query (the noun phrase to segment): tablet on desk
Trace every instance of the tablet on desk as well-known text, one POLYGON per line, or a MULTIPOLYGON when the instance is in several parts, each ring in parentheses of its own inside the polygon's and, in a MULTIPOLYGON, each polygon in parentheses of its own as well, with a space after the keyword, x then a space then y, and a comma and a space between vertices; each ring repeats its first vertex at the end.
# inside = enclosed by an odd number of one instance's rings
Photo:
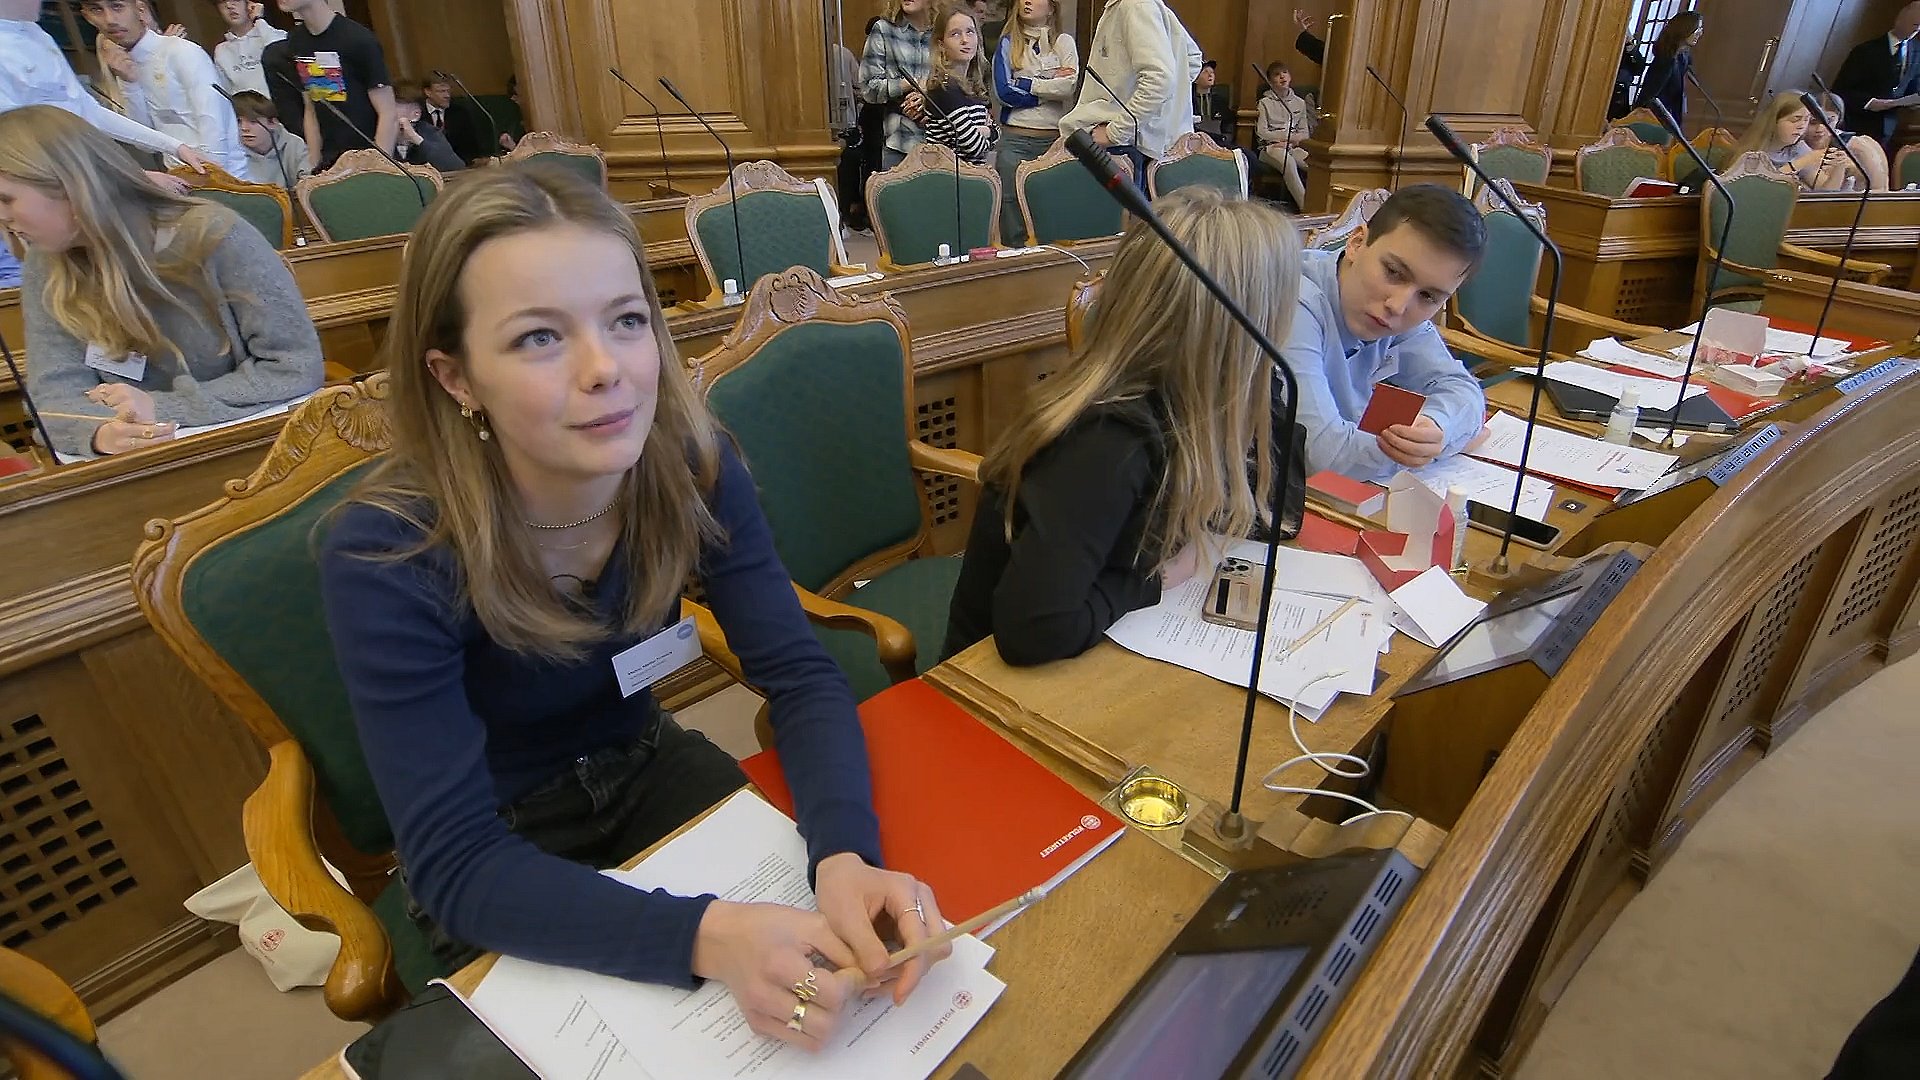
MULTIPOLYGON (((1606 422, 1618 402, 1617 398, 1598 391, 1546 378, 1544 383, 1547 394, 1561 415, 1569 419, 1606 422)), ((1732 416, 1707 393, 1688 397, 1681 405, 1677 428, 1690 431, 1723 432, 1732 430, 1736 425, 1732 416)), ((1672 418, 1672 411, 1642 407, 1639 412, 1641 425, 1665 427, 1672 418)))

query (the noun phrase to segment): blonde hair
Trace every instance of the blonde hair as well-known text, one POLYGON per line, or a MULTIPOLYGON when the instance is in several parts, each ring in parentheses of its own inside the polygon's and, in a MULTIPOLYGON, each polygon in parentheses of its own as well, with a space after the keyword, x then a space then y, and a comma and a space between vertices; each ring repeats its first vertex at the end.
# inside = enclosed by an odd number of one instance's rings
MULTIPOLYGON (((1022 19, 1018 0, 1010 4, 1002 33, 1002 40, 1009 43, 1010 66, 1015 73, 1036 70, 1036 53, 1026 47, 1026 25, 1022 19)), ((1059 17, 1058 0, 1046 0, 1048 13, 1046 24, 1040 27, 1037 42, 1039 52, 1044 53, 1050 49, 1059 32, 1059 17)))
POLYGON ((46 308, 61 326, 79 340, 100 346, 109 357, 171 354, 185 363, 179 349, 162 331, 153 311, 166 305, 193 312, 185 294, 191 293, 206 320, 217 323, 222 294, 210 273, 211 255, 235 223, 210 205, 163 191, 108 137, 66 110, 41 104, 0 114, 0 174, 68 203, 78 231, 76 243, 63 252, 43 252, 48 269, 43 297, 46 308), (158 232, 171 227, 173 234, 164 250, 156 252, 158 232))
MULTIPOLYGON (((1159 563, 1188 546, 1205 543, 1208 532, 1242 537, 1262 518, 1274 487, 1272 433, 1273 365, 1157 237, 1138 220, 1131 225, 1110 264, 1084 349, 1036 389, 1027 407, 984 459, 981 479, 1004 490, 1009 539, 1023 471, 1031 460, 1094 408, 1159 395, 1167 425, 1165 469, 1150 519, 1158 523, 1140 555, 1159 563), (1249 483, 1249 453, 1256 479, 1249 483)), ((1302 245, 1289 218, 1271 206, 1200 186, 1164 194, 1154 205, 1167 225, 1274 342, 1284 340, 1298 304, 1302 245)))
POLYGON ((1796 111, 1805 111, 1805 104, 1801 100, 1801 91, 1786 91, 1778 94, 1757 114, 1727 159, 1730 163, 1739 160, 1740 155, 1750 152, 1769 153, 1781 148, 1773 145, 1778 123, 1785 117, 1796 111))
POLYGON ((494 642, 523 653, 562 661, 579 659, 587 646, 613 635, 647 633, 673 610, 703 546, 722 537, 707 501, 718 476, 718 427, 679 360, 639 236, 629 216, 596 186, 556 166, 530 164, 480 171, 432 202, 410 241, 383 353, 390 380, 391 454, 351 498, 394 514, 426 534, 418 549, 387 554, 401 559, 441 546, 455 555, 461 592, 494 642), (468 316, 460 287, 472 254, 490 239, 569 224, 617 237, 631 247, 660 354, 656 413, 644 452, 623 481, 616 507, 629 594, 617 628, 604 627, 553 587, 524 521, 497 440, 484 441, 429 370, 424 356, 433 349, 461 359, 468 316))
POLYGON ((965 17, 973 23, 978 37, 980 33, 979 22, 970 4, 960 0, 944 0, 935 10, 930 51, 930 89, 956 82, 969 95, 976 98, 986 98, 988 65, 984 41, 976 50, 974 57, 964 70, 955 71, 944 50, 943 41, 949 22, 955 17, 965 17))

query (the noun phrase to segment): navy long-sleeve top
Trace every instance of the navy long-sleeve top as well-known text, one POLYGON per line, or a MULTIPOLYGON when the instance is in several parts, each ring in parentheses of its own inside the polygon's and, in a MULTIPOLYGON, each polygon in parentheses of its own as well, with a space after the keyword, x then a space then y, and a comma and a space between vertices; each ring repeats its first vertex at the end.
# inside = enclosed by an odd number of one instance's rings
MULTIPOLYGON (((636 890, 539 848, 510 832, 498 809, 568 768, 576 758, 638 738, 656 712, 649 690, 622 699, 610 658, 645 637, 616 634, 592 647, 579 662, 560 663, 516 653, 492 641, 460 592, 454 556, 442 547, 400 561, 363 557, 418 547, 421 533, 384 509, 354 504, 338 514, 322 544, 321 574, 328 625, 365 756, 417 899, 454 939, 529 959, 637 980, 691 986, 694 935, 712 895, 692 898, 636 890)), ((748 470, 728 446, 709 503, 727 539, 702 551, 698 569, 710 605, 750 681, 770 698, 770 718, 813 865, 833 854, 851 851, 877 867, 881 856, 864 743, 847 681, 810 630, 777 554, 748 470)), ((618 546, 591 596, 595 610, 615 627, 629 592, 618 546)))

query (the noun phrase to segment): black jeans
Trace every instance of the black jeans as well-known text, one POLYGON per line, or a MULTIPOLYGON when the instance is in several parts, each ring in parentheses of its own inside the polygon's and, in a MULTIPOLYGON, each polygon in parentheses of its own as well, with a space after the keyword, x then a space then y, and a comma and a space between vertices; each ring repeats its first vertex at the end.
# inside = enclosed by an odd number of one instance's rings
POLYGON ((1888 996, 1873 1007, 1844 1043, 1827 1080, 1904 1080, 1920 1075, 1920 954, 1916 956, 1908 971, 1888 996))
MULTIPOLYGON (((600 870, 622 864, 742 787, 748 781, 735 760, 696 731, 686 731, 663 711, 647 733, 635 741, 581 757, 567 770, 499 811, 508 828, 544 851, 600 870)), ((406 914, 427 939, 436 958, 449 973, 480 957, 485 950, 449 936, 415 899, 401 867, 399 884, 406 892, 406 914)))

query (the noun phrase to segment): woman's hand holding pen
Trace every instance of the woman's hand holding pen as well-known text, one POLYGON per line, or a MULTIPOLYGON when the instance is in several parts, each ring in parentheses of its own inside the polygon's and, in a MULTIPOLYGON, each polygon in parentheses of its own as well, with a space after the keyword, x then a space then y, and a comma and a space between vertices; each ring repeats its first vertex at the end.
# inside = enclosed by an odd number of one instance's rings
POLYGON ((947 929, 931 888, 908 874, 873 868, 854 853, 841 853, 822 860, 815 871, 816 893, 821 913, 841 940, 851 948, 858 966, 874 987, 893 978, 892 998, 896 1004, 904 1002, 930 967, 951 954, 951 946, 942 946, 889 971, 888 947, 882 940, 882 933, 890 929, 903 947, 911 947, 947 929))
POLYGON ((178 424, 156 422, 152 397, 138 388, 118 382, 98 385, 87 392, 86 397, 95 404, 115 410, 115 418, 100 425, 93 435, 92 445, 97 454, 117 454, 143 448, 171 438, 177 430, 178 424))
POLYGON ((694 975, 726 984, 754 1033, 814 1051, 822 1049, 850 1005, 858 1000, 864 987, 859 973, 835 974, 854 965, 854 955, 822 914, 771 903, 738 903, 716 900, 709 905, 696 932, 691 968, 694 975))

